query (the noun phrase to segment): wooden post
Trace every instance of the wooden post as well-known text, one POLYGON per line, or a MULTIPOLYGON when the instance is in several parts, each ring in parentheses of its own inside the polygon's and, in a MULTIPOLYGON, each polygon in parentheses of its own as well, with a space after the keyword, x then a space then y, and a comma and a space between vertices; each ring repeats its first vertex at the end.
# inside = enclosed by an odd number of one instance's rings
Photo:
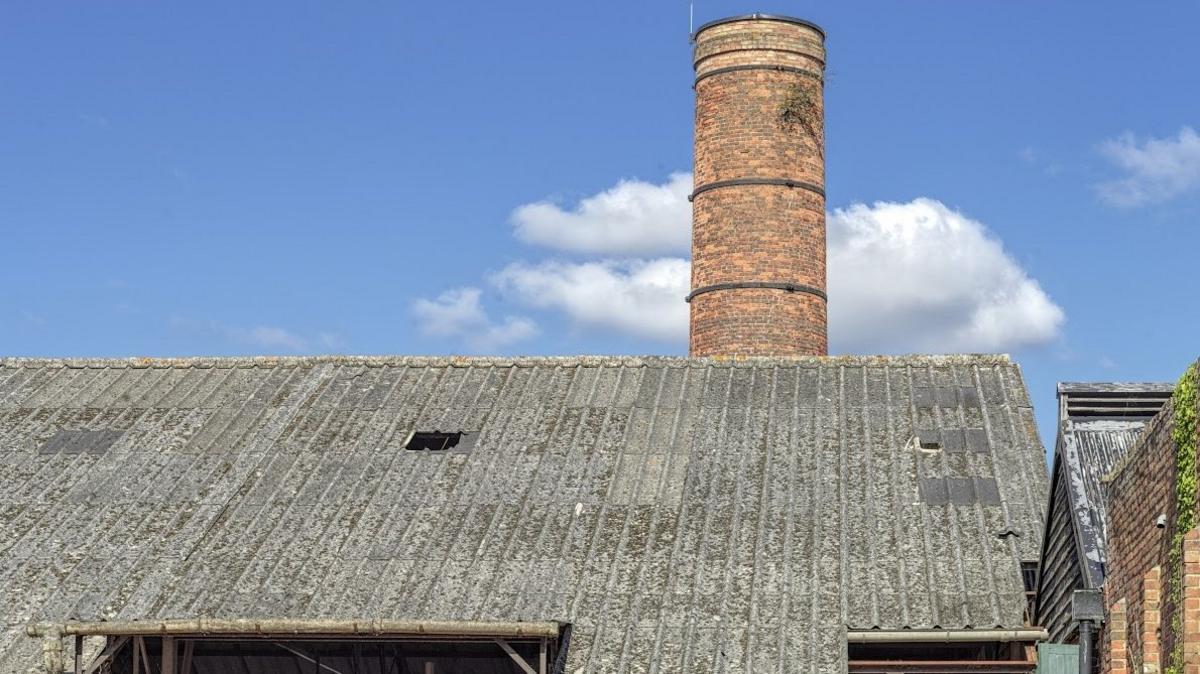
POLYGON ((161 674, 176 674, 176 645, 175 638, 171 636, 164 636, 161 641, 161 657, 160 670, 161 674))
POLYGON ((82 674, 83 670, 83 635, 76 635, 74 649, 74 668, 75 674, 82 674))
POLYGON ((547 641, 544 637, 540 642, 539 649, 539 674, 547 674, 547 641))
POLYGON ((140 660, 141 652, 139 647, 143 637, 134 637, 132 645, 132 674, 141 674, 140 660))
POLYGON ((192 670, 192 661, 194 652, 195 640, 186 640, 184 646, 182 671, 181 674, 191 674, 192 670))

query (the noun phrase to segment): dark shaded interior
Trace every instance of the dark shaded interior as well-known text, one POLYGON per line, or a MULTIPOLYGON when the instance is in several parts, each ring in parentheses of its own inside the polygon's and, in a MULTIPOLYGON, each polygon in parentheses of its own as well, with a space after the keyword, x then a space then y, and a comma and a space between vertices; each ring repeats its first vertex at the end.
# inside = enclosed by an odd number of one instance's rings
MULTIPOLYGON (((524 670, 496 641, 481 639, 275 639, 265 637, 242 639, 224 638, 176 639, 176 674, 302 674, 524 674, 524 670), (188 656, 187 642, 192 642, 189 664, 184 661, 188 656)), ((138 669, 139 674, 158 674, 163 671, 161 638, 145 637, 145 648, 150 661, 148 669, 143 658, 138 669)), ((537 672, 539 661, 539 645, 537 641, 512 639, 505 642, 537 672)), ((115 674, 134 674, 134 640, 124 642, 109 671, 115 674)), ((552 671, 557 654, 557 644, 549 643, 547 671, 552 671)))

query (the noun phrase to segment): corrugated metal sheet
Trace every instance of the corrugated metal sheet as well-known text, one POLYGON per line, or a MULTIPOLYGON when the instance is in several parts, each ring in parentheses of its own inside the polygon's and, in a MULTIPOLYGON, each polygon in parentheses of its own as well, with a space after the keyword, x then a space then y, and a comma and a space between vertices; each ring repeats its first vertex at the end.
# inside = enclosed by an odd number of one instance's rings
POLYGON ((567 671, 843 671, 845 664, 844 628, 1020 627, 1024 600, 1019 561, 1037 559, 1047 478, 1029 402, 1018 368, 1004 356, 722 360, 649 358, 491 359, 339 358, 95 361, 0 360, 0 619, 0 671, 25 670, 38 648, 19 628, 32 620, 247 617, 559 620, 575 624, 567 671), (921 478, 995 478, 1000 502, 930 505, 917 495, 921 478), (414 429, 479 431, 470 453, 405 452, 402 444, 414 429), (63 429, 119 431, 121 435, 104 453, 39 453, 39 448, 63 429), (954 452, 921 447, 917 434, 961 432, 984 449, 954 452))

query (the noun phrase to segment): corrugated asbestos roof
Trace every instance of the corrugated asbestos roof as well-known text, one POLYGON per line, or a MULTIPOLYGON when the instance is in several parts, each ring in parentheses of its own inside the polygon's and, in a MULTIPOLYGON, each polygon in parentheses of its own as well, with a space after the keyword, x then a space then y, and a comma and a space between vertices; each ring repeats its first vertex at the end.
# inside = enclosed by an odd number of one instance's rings
POLYGON ((1004 356, 716 360, 649 358, 482 359, 356 358, 161 360, 0 360, 0 671, 25 671, 39 648, 20 628, 34 620, 224 617, 315 617, 565 621, 574 625, 567 672, 843 671, 846 628, 1015 627, 1022 625, 1024 599, 1018 560, 1037 559, 1047 485, 1042 452, 1019 368, 1004 356), (420 429, 479 431, 469 453, 403 451, 409 432, 420 429), (977 486, 935 506, 918 493, 922 479, 977 486), (978 485, 996 479, 998 504, 978 485))

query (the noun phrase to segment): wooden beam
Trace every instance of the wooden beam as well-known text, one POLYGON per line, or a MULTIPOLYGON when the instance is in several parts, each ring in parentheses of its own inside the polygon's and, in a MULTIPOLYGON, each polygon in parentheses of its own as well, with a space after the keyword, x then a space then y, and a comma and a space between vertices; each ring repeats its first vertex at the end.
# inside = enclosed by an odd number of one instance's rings
POLYGON ((319 659, 314 658, 297 649, 289 647, 279 642, 271 642, 276 646, 287 651, 296 657, 304 660, 315 665, 316 670, 325 670, 333 674, 344 674, 338 670, 319 661, 319 659))
POLYGON ((192 674, 192 663, 194 652, 195 640, 185 640, 184 644, 183 661, 181 674, 192 674))
POLYGON ((538 674, 504 639, 496 638, 495 641, 526 674, 538 674))
POLYGON ((995 674, 1024 674, 1035 671, 1036 662, 1027 660, 877 660, 849 660, 848 671, 857 674, 889 674, 901 672, 908 674, 957 674, 961 672, 977 672, 995 674))
POLYGON ((96 674, 105 663, 113 659, 115 655, 130 639, 129 637, 122 637, 115 639, 110 639, 103 650, 93 661, 83 674, 96 674))
POLYGON ((176 642, 174 637, 168 636, 164 636, 161 640, 161 651, 160 674, 176 674, 176 667, 177 663, 176 652, 176 642))
POLYGON ((81 635, 77 635, 74 640, 74 670, 75 674, 82 674, 83 668, 83 638, 81 635))
POLYGON ((143 662, 146 668, 147 674, 153 674, 152 671, 150 658, 145 643, 145 638, 140 636, 135 639, 135 643, 140 650, 143 662))
POLYGON ((547 674, 547 641, 544 637, 540 642, 539 647, 539 674, 547 674))

